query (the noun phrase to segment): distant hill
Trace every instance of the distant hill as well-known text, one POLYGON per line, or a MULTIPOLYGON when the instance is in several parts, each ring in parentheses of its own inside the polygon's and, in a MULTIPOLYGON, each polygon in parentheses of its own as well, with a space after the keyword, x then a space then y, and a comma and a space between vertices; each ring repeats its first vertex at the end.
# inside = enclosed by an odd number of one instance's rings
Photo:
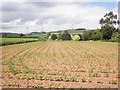
POLYGON ((0 33, 0 35, 12 36, 19 36, 21 34, 17 33, 7 33, 4 32, 0 33))
MULTIPOLYGON (((32 32, 25 34, 25 37, 39 37, 40 35, 41 33, 43 37, 45 35, 46 37, 47 33, 56 34, 63 33, 64 30, 55 30, 57 31, 43 32, 45 31, 39 32, 32 32)), ((85 31, 87 30, 84 28, 76 28, 78 29, 74 29, 70 30, 72 29, 67 29, 67 31, 71 34, 83 34, 84 30, 85 31)), ((22 33, 11 33, 7 32, 9 33, 3 32, 1 33, 0 34, 0 38, 1 36, 4 37, 20 37, 20 34, 22 33)))
POLYGON ((30 34, 40 34, 40 32, 30 32, 32 33, 27 33, 30 34))
MULTIPOLYGON (((71 34, 83 34, 84 30, 85 31, 87 30, 84 28, 79 28, 75 29, 71 30, 73 29, 67 29, 67 31, 71 34)), ((55 33, 53 34, 60 33, 61 33, 65 30, 61 30, 57 31, 53 31, 48 33, 55 33)))

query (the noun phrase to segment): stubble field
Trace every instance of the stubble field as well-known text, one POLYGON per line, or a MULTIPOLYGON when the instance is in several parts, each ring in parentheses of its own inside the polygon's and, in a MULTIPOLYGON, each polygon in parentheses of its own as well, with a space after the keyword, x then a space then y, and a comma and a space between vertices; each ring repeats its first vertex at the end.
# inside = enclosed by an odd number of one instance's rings
POLYGON ((120 78, 120 76, 118 73, 118 45, 117 43, 107 42, 85 41, 49 41, 45 42, 35 42, 23 44, 19 44, 4 46, 2 46, 2 55, 1 53, 2 61, 2 87, 5 88, 57 88, 117 88, 118 86, 118 78, 120 78))

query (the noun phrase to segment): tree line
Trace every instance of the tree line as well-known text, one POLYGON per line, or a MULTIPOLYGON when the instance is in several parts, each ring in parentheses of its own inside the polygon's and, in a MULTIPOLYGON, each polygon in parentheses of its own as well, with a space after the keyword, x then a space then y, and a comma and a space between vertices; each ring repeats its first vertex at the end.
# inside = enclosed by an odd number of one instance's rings
POLYGON ((84 35, 76 34, 78 35, 71 35, 66 31, 63 32, 63 34, 59 34, 58 37, 54 34, 51 35, 51 39, 54 40, 56 39, 61 40, 59 39, 66 40, 77 40, 75 41, 84 40, 99 40, 112 41, 116 42, 120 41, 119 38, 120 40, 119 28, 118 28, 115 26, 120 24, 120 23, 117 18, 117 14, 116 16, 112 11, 110 12, 105 14, 104 17, 99 20, 99 24, 101 25, 101 29, 92 30, 86 31, 82 34, 84 35))

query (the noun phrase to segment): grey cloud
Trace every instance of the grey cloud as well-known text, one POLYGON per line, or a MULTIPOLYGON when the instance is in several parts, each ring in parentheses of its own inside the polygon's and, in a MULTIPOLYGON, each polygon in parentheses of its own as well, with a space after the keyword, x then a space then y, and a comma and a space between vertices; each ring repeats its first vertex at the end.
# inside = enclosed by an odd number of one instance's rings
POLYGON ((35 12, 36 11, 32 9, 35 9, 33 8, 28 5, 28 6, 21 3, 21 4, 17 2, 15 3, 9 3, 7 2, 3 4, 2 9, 2 22, 8 22, 18 19, 22 19, 23 22, 25 22, 35 18, 34 14, 35 12))
POLYGON ((14 2, 13 3, 9 2, 3 2, 2 5, 2 11, 11 12, 21 10, 20 5, 20 3, 14 2))
POLYGON ((54 2, 28 2, 26 3, 31 4, 38 7, 47 7, 45 8, 49 7, 53 7, 56 6, 56 3, 54 2))
POLYGON ((13 26, 3 25, 2 24, 2 29, 9 29, 13 28, 13 26))

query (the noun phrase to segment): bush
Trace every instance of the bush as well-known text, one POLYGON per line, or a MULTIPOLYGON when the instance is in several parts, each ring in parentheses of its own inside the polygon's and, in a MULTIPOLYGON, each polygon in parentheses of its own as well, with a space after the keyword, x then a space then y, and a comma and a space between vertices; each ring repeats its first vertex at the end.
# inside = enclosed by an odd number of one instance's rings
POLYGON ((112 42, 120 42, 120 40, 116 38, 113 38, 108 41, 112 42))
POLYGON ((83 34, 83 40, 89 40, 89 34, 86 30, 83 34))
POLYGON ((80 36, 78 35, 74 35, 73 37, 72 35, 72 40, 77 41, 81 40, 80 39, 80 36))
POLYGON ((115 31, 116 29, 112 27, 104 27, 101 29, 102 37, 103 40, 107 40, 111 39, 112 35, 115 31))
POLYGON ((116 33, 113 33, 112 38, 108 41, 115 42, 120 42, 120 34, 116 33))
POLYGON ((53 40, 57 39, 57 37, 54 33, 53 35, 52 33, 51 38, 53 40))
POLYGON ((67 32, 69 31, 65 30, 62 35, 61 38, 63 40, 71 40, 71 35, 67 32))
POLYGON ((70 34, 63 34, 61 38, 63 40, 71 40, 71 38, 70 34))
POLYGON ((94 40, 101 40, 102 38, 102 34, 99 29, 92 31, 92 34, 91 39, 94 40))

